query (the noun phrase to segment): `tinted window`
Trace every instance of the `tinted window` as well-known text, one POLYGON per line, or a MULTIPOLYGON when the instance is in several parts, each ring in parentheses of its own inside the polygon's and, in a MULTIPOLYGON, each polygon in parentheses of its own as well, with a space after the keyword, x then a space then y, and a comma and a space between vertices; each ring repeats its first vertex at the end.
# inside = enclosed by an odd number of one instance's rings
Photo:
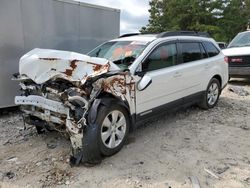
POLYGON ((150 71, 172 66, 176 64, 177 58, 177 53, 176 44, 167 44, 159 47, 152 52, 147 59, 142 65, 142 69, 145 73, 145 71, 150 71))
POLYGON ((193 42, 186 42, 184 43, 180 43, 180 47, 182 52, 183 63, 194 61, 202 59, 202 55, 200 47, 200 45, 197 41, 197 43, 193 42))
POLYGON ((210 58, 211 57, 218 55, 220 53, 219 50, 215 47, 213 43, 209 42, 203 42, 204 45, 207 52, 210 58))

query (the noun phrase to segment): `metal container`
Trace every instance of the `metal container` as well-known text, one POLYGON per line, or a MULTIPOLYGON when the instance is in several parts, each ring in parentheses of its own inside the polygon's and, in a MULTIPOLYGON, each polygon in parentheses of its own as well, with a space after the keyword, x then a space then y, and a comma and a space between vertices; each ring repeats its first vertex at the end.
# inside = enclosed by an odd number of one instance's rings
POLYGON ((103 42, 109 40, 118 36, 120 31, 120 10, 116 9, 93 5, 85 3, 69 0, 1 0, 0 3, 0 85, 0 108, 12 106, 14 105, 14 96, 16 96, 19 88, 17 82, 11 80, 12 74, 18 72, 18 68, 19 58, 24 54, 34 48, 42 48, 72 51, 83 53, 87 52, 103 42))

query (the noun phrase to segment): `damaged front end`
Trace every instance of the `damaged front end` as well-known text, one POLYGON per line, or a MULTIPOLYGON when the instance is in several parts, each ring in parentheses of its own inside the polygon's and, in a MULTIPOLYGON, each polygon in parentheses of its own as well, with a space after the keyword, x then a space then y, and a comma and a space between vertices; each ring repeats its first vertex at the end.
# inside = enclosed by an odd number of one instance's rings
POLYGON ((24 112, 25 122, 36 126, 39 132, 45 128, 49 130, 56 130, 63 133, 69 137, 72 145, 72 162, 76 164, 80 163, 82 159, 84 151, 83 144, 84 132, 85 128, 89 126, 88 117, 90 110, 95 101, 100 100, 99 96, 103 93, 108 93, 126 103, 131 113, 134 113, 134 81, 128 72, 122 72, 119 67, 106 59, 94 58, 77 53, 53 50, 35 49, 23 56, 20 60, 19 69, 19 73, 14 79, 20 81, 22 95, 15 97, 15 103, 21 106, 22 111, 24 112))

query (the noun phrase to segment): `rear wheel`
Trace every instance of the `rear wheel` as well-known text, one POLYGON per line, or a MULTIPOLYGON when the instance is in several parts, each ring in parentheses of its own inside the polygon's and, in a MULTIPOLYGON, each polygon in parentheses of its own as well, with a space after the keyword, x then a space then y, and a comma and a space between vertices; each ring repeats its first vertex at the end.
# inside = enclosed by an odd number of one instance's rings
POLYGON ((199 105, 201 108, 206 109, 212 108, 217 104, 220 94, 220 87, 221 87, 219 82, 216 78, 212 78, 208 85, 207 89, 203 97, 202 101, 199 105))

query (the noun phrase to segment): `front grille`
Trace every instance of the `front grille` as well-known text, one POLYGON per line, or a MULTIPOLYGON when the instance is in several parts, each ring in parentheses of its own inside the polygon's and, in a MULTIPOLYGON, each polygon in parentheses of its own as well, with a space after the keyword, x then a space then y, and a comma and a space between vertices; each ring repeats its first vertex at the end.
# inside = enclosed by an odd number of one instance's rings
POLYGON ((250 65, 250 56, 231 56, 229 57, 228 58, 229 66, 232 67, 249 67, 250 65))
POLYGON ((25 96, 34 95, 45 97, 45 98, 57 101, 61 101, 59 97, 59 94, 64 92, 66 90, 73 86, 70 82, 66 81, 63 82, 63 81, 59 79, 55 81, 49 81, 43 84, 37 84, 33 82, 23 82, 21 86, 23 91, 23 95, 25 96))

